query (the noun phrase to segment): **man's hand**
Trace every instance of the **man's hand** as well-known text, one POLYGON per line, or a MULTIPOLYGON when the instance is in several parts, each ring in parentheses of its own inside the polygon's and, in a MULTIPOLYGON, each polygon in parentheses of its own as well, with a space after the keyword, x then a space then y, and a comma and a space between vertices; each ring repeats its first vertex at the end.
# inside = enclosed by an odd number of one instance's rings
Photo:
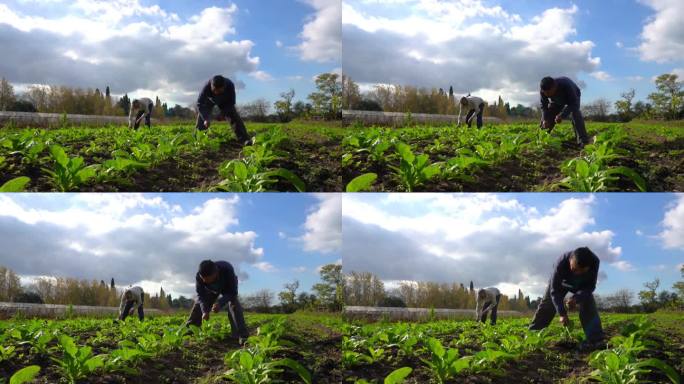
POLYGON ((208 129, 210 125, 209 121, 206 121, 205 119, 204 124, 205 128, 206 128, 208 129))
POLYGON ((205 312, 207 313, 203 313, 202 318, 204 321, 208 321, 210 316, 210 312, 205 312))
POLYGON ((558 125, 559 124, 562 122, 562 118, 560 114, 555 117, 555 121, 558 125))
POLYGON ((212 310, 214 313, 218 313, 220 309, 220 307, 218 303, 214 303, 212 306, 212 310))
POLYGON ((550 126, 550 122, 546 120, 544 120, 542 124, 543 129, 547 129, 548 130, 550 126))
POLYGON ((566 301, 567 308, 571 310, 575 310, 576 309, 576 305, 577 303, 575 298, 573 296, 566 301))
POLYGON ((570 322, 568 316, 566 315, 564 316, 560 316, 560 318, 559 320, 562 325, 566 327, 569 326, 570 322))

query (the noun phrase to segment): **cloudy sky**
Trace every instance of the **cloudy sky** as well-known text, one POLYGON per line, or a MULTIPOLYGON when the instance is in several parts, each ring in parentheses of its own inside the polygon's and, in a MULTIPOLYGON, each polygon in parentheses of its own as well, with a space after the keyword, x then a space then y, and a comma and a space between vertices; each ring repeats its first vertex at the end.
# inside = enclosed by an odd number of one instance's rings
POLYGON ((343 70, 356 81, 363 84, 385 83, 447 88, 452 84, 457 93, 474 92, 493 102, 501 93, 506 101, 526 103, 537 102, 539 80, 546 75, 566 75, 582 82, 584 101, 603 97, 615 101, 621 93, 630 88, 637 89, 637 98, 643 100, 654 89, 652 78, 663 73, 675 72, 684 78, 684 23, 680 22, 684 11, 684 2, 680 0, 382 0, 343 0, 343 70))
POLYGON ((563 253, 581 246, 589 246, 602 260, 597 293, 611 293, 624 287, 638 293, 645 282, 660 277, 662 288, 671 289, 673 283, 681 279, 679 267, 684 261, 684 194, 598 194, 531 193, 527 194, 368 194, 343 196, 343 238, 342 255, 344 271, 370 271, 392 286, 402 280, 474 283, 477 287, 496 286, 507 294, 515 294, 519 288, 533 297, 543 294, 555 262, 563 253))
POLYGON ((158 292, 160 286, 174 295, 191 295, 194 291, 194 276, 200 261, 205 259, 230 261, 239 272, 241 295, 265 288, 281 292, 284 283, 299 279, 301 288, 308 291, 319 279, 317 268, 324 264, 340 262, 340 238, 341 196, 336 194, 246 194, 236 195, 214 194, 1 194, 0 199, 0 264, 15 270, 25 283, 38 276, 57 276, 108 281, 113 276, 119 287, 136 283, 151 292, 158 292))
POLYGON ((194 101, 203 83, 215 74, 224 74, 239 83, 238 103, 264 98, 275 101, 280 93, 292 88, 296 90, 296 99, 304 99, 315 87, 312 79, 318 74, 338 70, 341 65, 340 19, 340 0, 240 0, 208 1, 114 0, 10 0, 0 3, 0 45, 4 54, 0 64, 0 73, 21 91, 31 84, 51 84, 104 89, 108 84, 115 95, 126 93, 135 97, 157 95, 164 101, 186 105, 194 101))

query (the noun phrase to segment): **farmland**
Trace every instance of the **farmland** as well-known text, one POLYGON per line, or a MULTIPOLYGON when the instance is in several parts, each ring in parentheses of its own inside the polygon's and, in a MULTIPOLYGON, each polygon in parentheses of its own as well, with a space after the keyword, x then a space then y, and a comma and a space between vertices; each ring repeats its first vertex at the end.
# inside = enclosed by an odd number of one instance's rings
POLYGON ((684 127, 681 122, 669 123, 632 122, 628 123, 587 123, 589 136, 596 136, 596 141, 582 149, 576 144, 572 126, 567 123, 557 126, 550 134, 538 128, 537 124, 515 124, 487 125, 481 129, 451 126, 438 127, 419 126, 394 129, 378 127, 352 126, 343 141, 342 169, 343 181, 347 191, 434 191, 438 192, 479 191, 565 191, 588 192, 611 191, 684 191, 684 127))
POLYGON ((680 314, 659 313, 645 316, 611 314, 602 316, 604 327, 610 339, 607 350, 592 352, 578 352, 577 346, 584 336, 577 316, 570 316, 574 327, 564 328, 555 322, 544 331, 527 331, 528 318, 501 320, 495 327, 470 321, 436 321, 421 323, 349 323, 345 326, 342 344, 342 360, 345 382, 358 384, 369 383, 512 383, 572 383, 585 382, 622 383, 678 383, 684 367, 684 329, 680 314))
POLYGON ((214 383, 222 382, 253 383, 281 382, 324 383, 339 383, 342 379, 339 363, 340 328, 343 321, 331 315, 296 313, 292 315, 271 315, 247 314, 246 319, 251 335, 244 348, 240 348, 236 340, 230 338, 230 326, 225 314, 215 315, 200 328, 183 326, 185 315, 155 317, 144 322, 131 318, 124 323, 115 323, 111 319, 15 320, 0 322, 0 383, 8 383, 11 375, 31 377, 36 373, 32 383, 214 383))
POLYGON ((194 124, 171 124, 133 130, 123 126, 91 127, 64 126, 52 129, 39 129, 6 127, 0 131, 0 191, 74 191, 107 192, 231 191, 238 192, 283 191, 338 191, 342 189, 340 166, 342 132, 338 123, 314 122, 292 122, 288 124, 251 123, 246 126, 250 133, 256 133, 254 144, 242 148, 234 138, 232 130, 224 123, 217 122, 208 131, 194 133, 194 124))

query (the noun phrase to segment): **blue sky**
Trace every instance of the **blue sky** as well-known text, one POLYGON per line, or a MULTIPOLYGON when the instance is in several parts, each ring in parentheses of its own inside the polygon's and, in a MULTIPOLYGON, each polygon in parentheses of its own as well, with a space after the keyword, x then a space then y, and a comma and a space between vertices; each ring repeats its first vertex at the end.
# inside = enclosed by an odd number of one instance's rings
POLYGON ((543 293, 554 262, 561 254, 580 246, 589 246, 601 259, 601 280, 596 292, 603 295, 625 287, 637 293, 645 282, 660 277, 662 289, 671 289, 673 283, 682 279, 678 266, 684 264, 684 194, 607 194, 524 193, 518 194, 371 194, 343 196, 343 268, 347 271, 369 271, 378 275, 391 286, 400 280, 420 280, 468 282, 474 279, 476 286, 497 286, 505 292, 513 293, 520 289, 533 295, 543 293))
POLYGON ((0 73, 22 90, 29 84, 53 84, 104 88, 107 82, 115 94, 126 92, 137 97, 159 95, 163 100, 184 105, 192 102, 204 82, 218 72, 239 82, 238 103, 264 98, 272 102, 290 88, 296 89, 296 100, 304 100, 315 89, 314 76, 325 72, 340 71, 341 63, 339 2, 328 0, 192 1, 128 0, 11 0, 0 5, 0 40, 6 39, 14 44, 8 47, 16 52, 0 64, 0 73), (27 66, 29 58, 36 62, 27 66))
POLYGON ((340 223, 340 195, 286 194, 250 194, 230 195, 197 193, 193 194, 24 194, 0 195, 0 240, 5 244, 0 263, 14 270, 27 281, 37 276, 58 276, 107 280, 112 276, 120 285, 139 284, 149 291, 158 291, 160 285, 173 294, 193 294, 195 268, 205 258, 230 261, 239 272, 241 294, 248 294, 264 288, 278 293, 285 283, 298 279, 302 290, 309 290, 319 279, 317 268, 326 264, 339 262, 340 223))
POLYGON ((343 71, 364 84, 402 82, 420 86, 448 88, 450 82, 459 93, 474 92, 494 101, 502 93, 505 100, 527 104, 535 102, 539 79, 545 75, 567 75, 584 83, 583 99, 586 103, 602 97, 614 102, 626 90, 634 87, 638 99, 644 100, 654 90, 653 77, 672 72, 684 77, 684 36, 680 21, 684 3, 670 0, 502 0, 448 1, 416 0, 388 1, 343 0, 343 44, 346 48, 343 57, 343 71), (385 56, 395 56, 394 62, 378 68, 368 67, 373 51, 385 56), (377 52, 387 46, 387 52, 377 52), (434 64, 434 58, 442 61, 434 64))

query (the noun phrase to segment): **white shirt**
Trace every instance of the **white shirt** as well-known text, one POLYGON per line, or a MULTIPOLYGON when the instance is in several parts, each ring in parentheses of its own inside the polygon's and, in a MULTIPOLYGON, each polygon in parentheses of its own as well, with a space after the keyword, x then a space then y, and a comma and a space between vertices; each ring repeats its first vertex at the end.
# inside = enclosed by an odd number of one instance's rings
POLYGON ((138 101, 140 105, 140 108, 134 108, 132 101, 129 116, 129 127, 133 127, 137 116, 137 113, 142 110, 147 115, 151 114, 153 106, 152 100, 148 98, 141 98, 133 101, 138 101), (152 107, 149 106, 152 105, 152 107))
POLYGON ((484 103, 484 101, 482 98, 474 96, 467 96, 466 99, 468 103, 465 107, 461 104, 459 99, 459 105, 458 124, 460 124, 461 120, 461 116, 464 109, 467 113, 472 110, 478 110, 480 105, 484 103))

